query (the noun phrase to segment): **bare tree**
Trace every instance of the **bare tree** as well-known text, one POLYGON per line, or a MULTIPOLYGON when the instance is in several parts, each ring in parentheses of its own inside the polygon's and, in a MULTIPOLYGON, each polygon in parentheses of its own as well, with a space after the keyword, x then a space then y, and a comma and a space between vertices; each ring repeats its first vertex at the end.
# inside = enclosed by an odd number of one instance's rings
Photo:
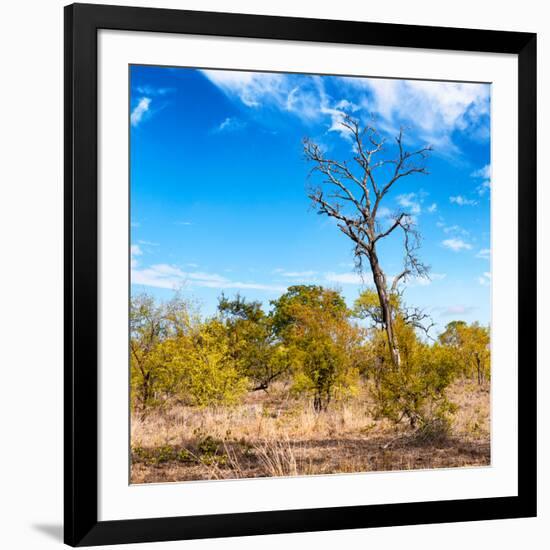
POLYGON ((340 122, 353 139, 354 152, 353 162, 335 160, 326 158, 320 147, 308 138, 304 139, 303 145, 306 158, 316 164, 312 170, 323 175, 326 192, 322 185, 312 190, 309 195, 319 214, 323 214, 335 219, 340 230, 353 241, 356 266, 362 272, 365 259, 370 267, 380 304, 383 326, 385 330, 394 367, 398 369, 401 362, 398 344, 393 325, 392 308, 390 300, 392 293, 397 292, 399 283, 411 276, 427 277, 428 269, 416 255, 420 245, 420 236, 416 229, 411 213, 404 211, 395 212, 384 227, 378 220, 382 201, 395 184, 402 178, 416 174, 428 174, 424 161, 431 150, 430 145, 411 152, 405 149, 402 129, 395 139, 395 156, 389 157, 386 153, 386 143, 374 127, 367 125, 361 128, 359 122, 347 115, 340 122), (390 287, 380 263, 377 251, 378 243, 400 229, 403 234, 404 260, 402 271, 394 277, 390 287))

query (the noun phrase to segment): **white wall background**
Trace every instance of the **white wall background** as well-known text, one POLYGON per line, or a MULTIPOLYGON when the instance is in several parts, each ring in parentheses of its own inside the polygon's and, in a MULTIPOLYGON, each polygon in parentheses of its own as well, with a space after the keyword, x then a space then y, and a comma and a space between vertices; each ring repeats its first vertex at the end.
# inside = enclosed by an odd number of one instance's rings
MULTIPOLYGON (((0 547, 40 550, 62 544, 62 135, 62 0, 12 0, 1 5, 0 89, 0 453, 0 547)), ((550 209, 550 196, 543 186, 550 176, 550 168, 545 161, 549 143, 550 111, 544 98, 550 97, 550 77, 546 69, 550 63, 550 12, 540 0, 485 2, 474 0, 443 2, 435 0, 368 2, 313 0, 269 0, 261 3, 250 0, 185 0, 136 0, 119 4, 341 19, 529 31, 539 34, 539 281, 548 270, 548 256, 543 250, 550 232, 550 216, 544 221, 542 214, 550 209)), ((539 432, 540 436, 539 479, 539 519, 392 528, 216 540, 164 543, 166 548, 206 549, 261 548, 359 548, 456 549, 489 547, 546 549, 550 535, 550 477, 542 465, 548 464, 550 438, 547 428, 550 412, 550 400, 543 400, 549 377, 542 369, 549 355, 543 344, 549 328, 543 322, 542 311, 550 306, 549 295, 539 284, 539 432)), ((144 550, 162 545, 135 545, 144 550)))

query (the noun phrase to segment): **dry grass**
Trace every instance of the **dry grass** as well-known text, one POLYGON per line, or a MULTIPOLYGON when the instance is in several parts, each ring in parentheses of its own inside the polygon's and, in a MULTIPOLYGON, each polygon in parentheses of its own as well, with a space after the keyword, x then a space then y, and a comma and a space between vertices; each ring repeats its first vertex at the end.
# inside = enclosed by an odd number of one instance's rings
POLYGON ((291 399, 287 388, 281 385, 272 389, 269 394, 262 392, 251 394, 245 403, 237 407, 197 409, 176 404, 151 413, 144 418, 133 415, 131 425, 132 453, 132 483, 139 483, 211 479, 307 475, 488 465, 490 461, 490 400, 488 388, 480 388, 474 383, 463 381, 456 383, 449 392, 451 400, 459 406, 453 422, 453 430, 449 437, 438 441, 423 441, 413 437, 405 425, 394 426, 390 421, 373 419, 366 389, 351 401, 334 404, 327 412, 316 414, 308 401, 291 399))

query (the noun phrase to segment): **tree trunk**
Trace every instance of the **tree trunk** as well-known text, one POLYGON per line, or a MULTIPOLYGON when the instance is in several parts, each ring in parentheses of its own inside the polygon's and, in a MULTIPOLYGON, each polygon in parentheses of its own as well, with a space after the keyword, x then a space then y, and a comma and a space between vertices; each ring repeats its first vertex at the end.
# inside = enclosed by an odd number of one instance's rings
POLYGON ((481 386, 483 381, 483 377, 482 373, 481 362, 480 358, 477 356, 476 356, 477 376, 478 385, 481 386))
POLYGON ((393 330, 393 323, 390 300, 388 295, 385 275, 380 267, 376 252, 374 246, 369 255, 369 260, 382 312, 382 320, 386 333, 393 364, 396 369, 399 370, 401 361, 397 339, 393 330))
POLYGON ((152 373, 148 372, 144 375, 143 379, 142 390, 142 411, 144 412, 147 408, 150 396, 150 376, 151 374, 152 373))
POLYGON ((322 405, 321 398, 319 394, 315 394, 314 399, 314 409, 316 413, 320 413, 322 409, 322 405))

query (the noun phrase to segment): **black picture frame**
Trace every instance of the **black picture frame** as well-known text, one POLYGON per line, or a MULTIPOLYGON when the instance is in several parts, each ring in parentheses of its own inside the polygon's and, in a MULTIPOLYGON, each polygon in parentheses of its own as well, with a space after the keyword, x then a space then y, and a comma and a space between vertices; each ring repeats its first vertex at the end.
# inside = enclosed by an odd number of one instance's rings
POLYGON ((65 180, 65 256, 64 351, 65 355, 64 510, 65 544, 81 546, 359 528, 526 517, 536 516, 536 108, 536 34, 529 33, 325 20, 83 4, 65 6, 64 28, 65 38, 65 144, 64 176, 65 180), (518 54, 518 72, 519 283, 518 355, 521 359, 518 386, 518 495, 506 497, 260 512, 111 521, 98 521, 98 432, 98 251, 97 124, 97 34, 99 29, 321 42, 518 54))

